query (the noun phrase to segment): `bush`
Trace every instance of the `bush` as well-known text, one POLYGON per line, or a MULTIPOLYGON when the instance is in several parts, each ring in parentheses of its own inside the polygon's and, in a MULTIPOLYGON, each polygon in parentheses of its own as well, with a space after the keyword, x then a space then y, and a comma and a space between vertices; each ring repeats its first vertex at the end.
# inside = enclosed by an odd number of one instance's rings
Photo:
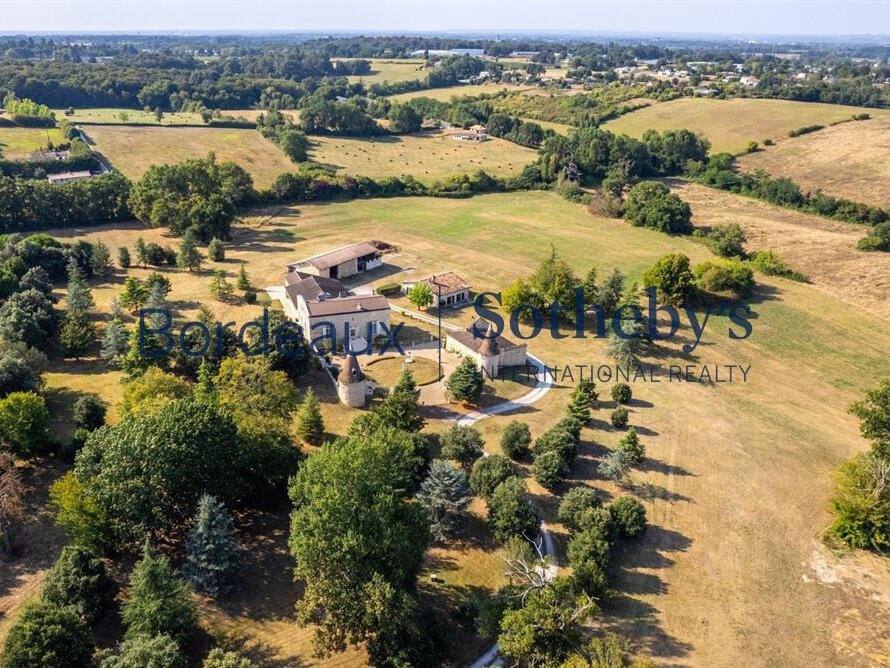
POLYGON ((518 469, 509 459, 500 455, 495 454, 477 459, 473 465, 469 479, 469 483, 473 493, 487 500, 490 499, 496 487, 509 478, 518 475, 518 469))
POLYGON ((91 431, 101 426, 105 423, 106 408, 104 404, 98 396, 91 394, 87 394, 77 399, 74 404, 73 409, 73 419, 76 426, 91 431))
POLYGON ((540 526, 540 518, 529 497, 525 482, 517 477, 511 477, 497 486, 489 503, 488 521, 493 534, 497 540, 503 543, 514 537, 525 537, 532 540, 537 534, 540 526))
POLYGON ((215 236, 208 245, 208 259, 215 262, 222 262, 225 258, 225 247, 223 241, 215 236))
POLYGON ((624 428, 627 426, 628 422, 629 413, 627 409, 622 407, 617 407, 610 415, 610 421, 614 428, 624 428))
POLYGON ((85 621, 94 622, 101 618, 114 596, 116 588, 114 581, 107 575, 104 563, 87 548, 74 545, 67 545, 63 549, 55 565, 48 573, 44 581, 41 597, 44 602, 60 607, 71 606, 85 621))
POLYGON ((688 204, 675 195, 663 183, 652 181, 643 181, 632 187, 627 195, 623 210, 623 217, 635 226, 646 227, 672 234, 688 234, 692 232, 691 209, 688 204))
POLYGON ((888 465, 886 460, 874 452, 859 454, 842 464, 835 477, 831 508, 836 518, 829 532, 851 547, 884 551, 890 549, 890 484, 877 485, 888 465))
POLYGON ((43 398, 33 392, 13 392, 0 401, 0 429, 5 445, 20 457, 25 458, 46 452, 51 442, 50 428, 50 417, 43 398))
POLYGON ((609 510, 612 516, 616 528, 623 537, 630 538, 634 537, 642 533, 646 529, 647 523, 645 508, 641 502, 633 497, 624 495, 620 497, 609 506, 609 510))
POLYGON ((742 227, 735 223, 724 225, 718 225, 712 228, 708 235, 708 242, 714 253, 722 257, 743 257, 746 255, 744 245, 747 239, 742 227))
POLYGON ((125 269, 131 267, 131 256, 129 250, 126 246, 122 246, 118 248, 118 263, 120 267, 125 269))
POLYGON ((91 665, 93 645, 89 628, 73 608, 61 608, 48 603, 29 604, 10 630, 5 642, 2 665, 11 668, 85 668, 91 665))
POLYGON ((804 126, 788 132, 789 137, 795 137, 814 132, 823 129, 824 127, 823 125, 815 124, 814 125, 804 126))
POLYGON ((547 451, 539 453, 535 458, 533 468, 533 474, 536 481, 548 490, 553 490, 568 476, 569 470, 568 466, 558 452, 552 451, 547 451))
POLYGON ((387 283, 379 286, 375 289, 376 293, 387 297, 401 294, 402 289, 400 284, 394 283, 387 283))
POLYGON ((631 400, 632 396, 632 391, 630 387, 627 383, 617 383, 611 387, 611 397, 616 403, 625 404, 631 400))
POLYGON ((141 635, 124 640, 113 650, 104 650, 97 655, 98 668, 185 668, 187 661, 176 641, 168 635, 150 636, 141 635))
POLYGON ((207 656, 202 664, 202 668, 255 668, 256 665, 249 659, 235 652, 229 651, 225 651, 220 648, 214 648, 207 656))
POLYGON ((601 501, 595 490, 589 487, 582 486, 580 487, 574 487, 565 494, 560 502, 558 509, 558 519, 563 524, 571 531, 576 531, 579 527, 579 520, 583 513, 588 510, 600 507, 601 501))
POLYGON ((528 455, 530 449, 531 439, 531 434, 528 425, 519 421, 513 420, 507 426, 502 435, 500 444, 503 452, 509 457, 514 460, 518 460, 523 458, 528 455))
POLYGON ((792 270, 778 253, 770 250, 756 252, 751 258, 750 261, 751 266, 757 271, 766 275, 779 276, 802 282, 807 280, 804 275, 792 270))
POLYGON ((484 455, 484 441, 478 430, 473 427, 455 424, 441 437, 442 455, 457 462, 466 469, 472 467, 475 461, 484 455))
POLYGON ((754 291, 755 283, 752 269, 741 261, 728 259, 709 260, 696 265, 693 272, 697 287, 704 292, 720 294, 730 293, 737 298, 743 298, 752 295, 754 291))
POLYGON ((643 283, 645 288, 654 288, 659 291, 665 302, 676 305, 682 305, 693 299, 695 292, 694 277, 690 268, 689 258, 683 254, 670 254, 662 257, 649 269, 643 275, 643 283))

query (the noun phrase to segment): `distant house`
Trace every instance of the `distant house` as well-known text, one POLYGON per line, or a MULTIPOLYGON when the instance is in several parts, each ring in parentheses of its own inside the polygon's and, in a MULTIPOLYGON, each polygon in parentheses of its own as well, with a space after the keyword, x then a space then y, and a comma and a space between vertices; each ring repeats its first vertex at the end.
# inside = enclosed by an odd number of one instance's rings
POLYGON ((70 151, 64 150, 60 151, 48 151, 32 153, 28 155, 28 161, 64 161, 70 157, 70 151))
POLYGON ((754 76, 742 76, 739 80, 740 84, 747 87, 755 87, 759 84, 759 79, 754 76))
POLYGON ((406 281, 401 284, 404 291, 408 292, 419 283, 428 283, 432 291, 433 299, 432 306, 438 308, 441 294, 441 307, 451 307, 467 303, 470 299, 470 286, 467 282, 454 272, 444 272, 418 279, 406 281))
POLYGON ((298 271, 326 278, 346 278, 353 275, 365 272, 378 267, 382 265, 382 255, 393 247, 381 242, 367 241, 352 244, 295 262, 287 266, 287 272, 298 271))
POLYGON ((83 171, 69 172, 65 172, 54 174, 47 175, 47 180, 54 185, 79 180, 90 179, 92 176, 91 171, 85 170, 83 171))
POLYGON ((390 310, 388 300, 382 295, 358 295, 350 293, 338 280, 289 269, 285 275, 283 306, 287 317, 299 324, 307 341, 312 341, 320 337, 331 336, 336 346, 341 347, 348 341, 352 350, 362 352, 369 342, 367 338, 382 335, 390 322, 390 310))
POLYGON ((447 332, 445 349, 458 353, 475 361, 486 376, 495 377, 502 368, 524 365, 526 363, 527 345, 514 343, 502 335, 496 335, 490 323, 480 318, 465 329, 447 332))
POLYGON ((704 96, 709 96, 718 93, 718 90, 711 88, 699 88, 695 91, 697 95, 704 96))
POLYGON ((469 141, 484 142, 489 138, 485 127, 477 124, 472 126, 466 130, 460 130, 450 135, 454 139, 464 141, 469 141))

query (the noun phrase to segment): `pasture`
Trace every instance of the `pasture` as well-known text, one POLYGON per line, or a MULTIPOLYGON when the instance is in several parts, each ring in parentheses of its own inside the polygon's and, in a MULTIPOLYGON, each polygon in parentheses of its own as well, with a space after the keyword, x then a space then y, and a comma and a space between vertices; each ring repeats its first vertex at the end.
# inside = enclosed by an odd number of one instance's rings
POLYGON ((55 128, 5 127, 0 127, 0 158, 8 160, 19 160, 26 159, 29 154, 40 150, 49 143, 58 144, 66 141, 60 129, 55 128))
POLYGON ((281 172, 294 171, 295 166, 274 144, 251 129, 135 127, 108 125, 84 126, 85 133, 94 144, 93 148, 108 158, 112 165, 132 179, 138 179, 151 166, 157 164, 173 164, 189 158, 201 158, 213 151, 219 161, 231 160, 242 166, 253 176, 255 185, 266 188, 281 172))
POLYGON ((201 126, 205 124, 200 114, 192 112, 164 112, 161 123, 159 124, 153 111, 119 108, 87 108, 83 109, 75 109, 75 113, 71 116, 65 115, 64 110, 60 109, 55 110, 56 119, 66 118, 73 122, 85 122, 106 124, 141 123, 154 125, 179 125, 183 124, 201 126))
MULTIPOLYGON (((758 276, 758 293, 751 303, 753 334, 745 340, 729 340, 727 317, 712 314, 698 348, 686 354, 678 346, 694 339, 684 317, 679 341, 664 344, 645 361, 660 371, 659 382, 634 382, 630 417, 647 449, 647 461, 633 473, 627 488, 645 501, 651 528, 617 556, 613 576, 619 595, 603 603, 602 626, 631 635, 640 651, 660 663, 703 665, 743 663, 823 666, 865 663, 890 651, 886 638, 868 634, 861 621, 890 624, 889 579, 876 556, 831 554, 821 544, 831 472, 841 460, 866 447, 845 407, 890 370, 886 352, 890 337, 875 321, 887 316, 850 302, 850 293, 758 276), (743 383, 668 382, 667 366, 738 364, 749 368, 743 383)), ((183 317, 194 314, 200 302, 210 305, 219 319, 241 321, 258 313, 260 307, 216 302, 208 294, 209 268, 224 267, 232 281, 242 260, 255 286, 278 285, 285 262, 352 241, 373 238, 397 243, 398 249, 369 283, 394 282, 405 267, 421 273, 455 269, 478 291, 503 289, 515 278, 529 274, 552 245, 581 274, 596 263, 602 276, 617 265, 634 281, 663 253, 685 252, 697 262, 711 256, 708 250, 694 239, 671 237, 593 215, 550 192, 483 195, 465 200, 407 198, 331 203, 258 211, 241 222, 224 264, 209 263, 201 273, 163 269, 173 282, 172 300, 183 317)), ((258 572, 246 601, 227 609, 206 611, 205 622, 224 623, 269 646, 276 657, 304 653, 305 633, 291 625, 295 588, 282 589, 281 566, 258 572)), ((428 571, 444 576, 449 597, 471 586, 496 587, 501 568, 496 550, 483 537, 470 548, 429 553, 428 571)), ((731 204, 733 213, 759 203, 761 224, 775 226, 777 236, 797 227, 797 244, 826 235, 811 220, 782 218, 782 210, 723 192, 680 189, 692 204, 696 224, 711 224, 731 204)), ((626 491, 604 481, 595 471, 597 459, 622 436, 608 424, 608 384, 599 383, 600 404, 583 436, 571 483, 595 486, 607 498, 626 491)), ((547 331, 529 342, 531 352, 551 365, 608 364, 602 339, 551 339, 547 331)), ((176 239, 135 225, 52 232, 61 240, 101 239, 112 248, 133 244, 138 237, 175 245, 176 239)), ((519 414, 537 436, 562 417, 573 381, 562 378, 543 400, 519 414)), ((49 389, 70 396, 85 383, 111 401, 119 391, 115 377, 96 374, 48 373, 49 389)), ((351 412, 333 402, 330 384, 317 380, 328 430, 342 429, 351 412)), ((531 489, 560 547, 566 535, 555 519, 557 498, 530 481, 531 489)), ((500 432, 513 416, 498 416, 479 422, 489 451, 497 451, 500 432)), ((106 311, 122 280, 120 273, 93 286, 98 308, 106 311)), ((281 555, 286 528, 283 522, 270 553, 281 555)), ((471 308, 448 317, 460 325, 470 321, 471 308)), ((333 659, 346 665, 361 658, 352 653, 333 659)), ((440 432, 448 423, 431 419, 430 429, 440 432)), ((466 646, 468 658, 484 642, 466 646)))
MULTIPOLYGON (((838 124, 820 131, 784 140, 776 145, 740 158, 737 165, 745 171, 763 169, 775 176, 790 177, 805 189, 821 189, 828 194, 882 207, 890 207, 890 189, 886 186, 890 178, 890 116, 883 114, 869 120, 838 124)), ((875 117, 874 110, 867 111, 875 117)))
POLYGON ((522 87, 512 85, 491 83, 483 83, 481 84, 464 84, 453 86, 427 89, 389 96, 389 100, 402 103, 417 97, 426 97, 445 102, 450 101, 452 97, 473 96, 498 93, 503 90, 523 90, 522 87))
POLYGON ((473 172, 482 169, 494 176, 507 176, 516 174, 536 158, 536 151, 494 137, 482 143, 454 140, 445 131, 425 131, 418 134, 367 138, 333 137, 313 136, 309 155, 311 160, 345 173, 377 178, 410 174, 419 180, 427 183, 450 175, 473 172))
MULTIPOLYGON (((765 139, 777 140, 787 137, 789 131, 802 127, 817 124, 824 125, 849 118, 854 114, 863 112, 861 107, 767 99, 754 99, 738 98, 727 100, 700 98, 683 98, 656 104, 621 116, 604 124, 603 129, 640 138, 646 130, 689 129, 704 134, 712 142, 712 153, 723 152, 738 153, 744 150, 750 140, 762 144, 765 139)), ((888 115, 886 111, 876 110, 872 115, 888 115)))
MULTIPOLYGON (((421 59, 369 59, 371 63, 371 73, 366 75, 350 75, 348 78, 351 83, 361 82, 367 85, 387 81, 391 83, 412 80, 425 80, 426 76, 425 61, 421 59)), ((347 57, 336 60, 348 61, 347 57)))

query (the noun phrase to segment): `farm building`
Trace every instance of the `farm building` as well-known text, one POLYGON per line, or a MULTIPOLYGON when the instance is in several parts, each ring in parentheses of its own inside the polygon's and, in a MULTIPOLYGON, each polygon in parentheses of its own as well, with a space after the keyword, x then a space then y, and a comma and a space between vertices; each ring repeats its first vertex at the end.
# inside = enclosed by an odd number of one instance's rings
POLYGON ((480 318, 465 329, 448 332, 445 345, 446 349, 470 358, 474 360, 486 376, 495 377, 502 368, 524 365, 526 363, 527 345, 514 343, 501 335, 495 334, 491 324, 480 318))
POLYGON ((452 307, 468 303, 470 299, 470 286, 467 282, 454 272, 449 271, 413 280, 406 281, 401 284, 403 290, 408 293, 416 284, 425 282, 430 285, 433 296, 432 307, 440 307, 440 298, 442 307, 452 307))
POLYGON ((47 179, 51 184, 55 185, 78 180, 90 179, 92 175, 90 171, 84 170, 85 171, 65 172, 47 175, 47 179))
POLYGON ((488 140, 488 136, 486 128, 478 124, 472 126, 466 130, 460 130, 450 135, 454 139, 464 141, 475 141, 482 142, 488 140))
POLYGON ((326 278, 339 279, 362 273, 381 266, 383 253, 391 248, 388 244, 372 241, 366 241, 352 244, 289 264, 286 268, 288 272, 298 271, 326 278))
POLYGON ((284 297, 282 301, 286 316, 299 324, 307 341, 311 342, 321 337, 330 337, 334 346, 340 347, 349 342, 351 350, 362 351, 369 344, 368 337, 372 338, 383 334, 390 321, 390 312, 388 300, 383 295, 353 295, 337 280, 290 270, 285 275, 284 297))
POLYGON ((28 155, 28 161, 62 161, 68 159, 70 156, 70 151, 64 150, 58 151, 49 151, 35 152, 28 155))

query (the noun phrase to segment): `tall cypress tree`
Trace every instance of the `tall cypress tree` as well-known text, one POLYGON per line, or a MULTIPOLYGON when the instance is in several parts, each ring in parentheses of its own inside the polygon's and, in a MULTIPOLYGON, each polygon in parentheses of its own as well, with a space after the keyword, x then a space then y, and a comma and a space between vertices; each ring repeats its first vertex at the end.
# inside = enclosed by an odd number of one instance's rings
POLYGON ((426 421, 418 413, 419 390, 416 386, 413 376, 409 370, 405 369, 399 381, 394 388, 392 393, 380 404, 376 410, 378 414, 382 419, 384 424, 409 432, 419 432, 423 427, 426 421))
POLYGON ((240 548, 233 536, 233 519, 223 504, 212 496, 205 494, 199 499, 198 510, 188 534, 186 547, 187 554, 183 572, 187 580, 200 590, 215 595, 228 592, 232 589, 241 566, 240 548))
POLYGON ((318 444, 324 436, 324 424, 318 400, 312 389, 310 387, 306 393, 297 415, 297 421, 296 432, 299 437, 309 443, 314 444, 318 444))

